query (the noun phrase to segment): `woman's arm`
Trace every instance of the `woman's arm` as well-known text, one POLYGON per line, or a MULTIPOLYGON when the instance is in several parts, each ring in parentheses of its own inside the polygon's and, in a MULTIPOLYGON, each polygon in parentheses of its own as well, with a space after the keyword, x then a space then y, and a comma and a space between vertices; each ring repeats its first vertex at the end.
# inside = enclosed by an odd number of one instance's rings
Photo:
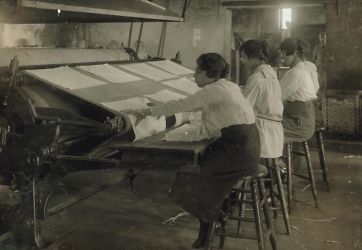
POLYGON ((166 115, 167 116, 182 112, 193 111, 201 109, 206 106, 212 103, 220 102, 220 93, 218 87, 213 84, 209 85, 204 87, 194 94, 183 99, 172 101, 152 107, 151 106, 150 111, 151 115, 156 116, 166 115))
POLYGON ((248 80, 244 90, 242 92, 250 105, 253 107, 255 106, 258 99, 258 98, 262 98, 262 91, 261 86, 258 80, 256 79, 252 79, 248 80))
POLYGON ((285 100, 292 94, 297 90, 300 84, 302 76, 300 74, 299 75, 297 70, 291 69, 284 75, 280 82, 281 90, 281 96, 283 101, 285 100))

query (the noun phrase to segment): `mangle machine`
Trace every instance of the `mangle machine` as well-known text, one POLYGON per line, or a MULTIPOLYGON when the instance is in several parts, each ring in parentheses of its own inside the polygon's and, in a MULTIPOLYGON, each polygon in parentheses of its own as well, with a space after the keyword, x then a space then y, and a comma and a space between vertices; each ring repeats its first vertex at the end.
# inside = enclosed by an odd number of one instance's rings
MULTIPOLYGON (((70 173, 82 171, 112 168, 122 168, 128 171, 123 179, 133 179, 139 168, 143 169, 163 167, 172 165, 185 166, 184 171, 197 171, 197 158, 210 141, 188 142, 180 142, 164 141, 164 130, 178 126, 186 120, 182 114, 171 117, 152 118, 137 127, 129 116, 121 111, 125 109, 146 107, 154 102, 163 102, 184 97, 198 90, 197 86, 192 82, 192 71, 174 62, 160 58, 166 32, 162 31, 157 59, 139 60, 122 49, 28 48, 0 48, 0 185, 5 185, 17 195, 17 202, 9 204, 5 202, 0 203, 0 236, 10 232, 22 243, 40 248, 44 246, 41 233, 41 221, 101 190, 97 189, 76 199, 49 207, 49 202, 54 194, 62 191, 63 187, 58 180, 70 173)), ((1 1, 1 22, 12 23, 106 22, 183 21, 176 14, 147 1, 78 1, 1 1), (62 15, 53 15, 58 9, 62 9, 62 15)), ((141 39, 143 25, 137 39, 141 39)))

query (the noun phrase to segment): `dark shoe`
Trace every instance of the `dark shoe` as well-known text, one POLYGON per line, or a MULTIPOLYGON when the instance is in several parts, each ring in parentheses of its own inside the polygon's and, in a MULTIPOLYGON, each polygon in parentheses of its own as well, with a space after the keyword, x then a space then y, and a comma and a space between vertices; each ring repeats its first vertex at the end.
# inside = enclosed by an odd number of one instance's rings
POLYGON ((193 242, 192 247, 192 249, 202 249, 206 247, 206 240, 197 239, 197 240, 193 242))
POLYGON ((235 192, 231 192, 230 196, 223 201, 223 202, 219 216, 219 219, 221 222, 220 217, 226 217, 227 220, 227 217, 232 215, 233 206, 234 204, 237 200, 237 193, 235 192))
POLYGON ((286 168, 281 167, 279 168, 280 172, 281 179, 282 181, 286 180, 288 172, 286 168))
POLYGON ((210 225, 210 223, 204 222, 201 220, 199 220, 200 224, 199 233, 198 238, 193 242, 192 247, 194 249, 201 249, 206 247, 208 233, 210 225))
POLYGON ((231 214, 224 212, 226 211, 220 210, 220 212, 218 218, 218 222, 222 223, 220 224, 226 223, 228 219, 231 214))

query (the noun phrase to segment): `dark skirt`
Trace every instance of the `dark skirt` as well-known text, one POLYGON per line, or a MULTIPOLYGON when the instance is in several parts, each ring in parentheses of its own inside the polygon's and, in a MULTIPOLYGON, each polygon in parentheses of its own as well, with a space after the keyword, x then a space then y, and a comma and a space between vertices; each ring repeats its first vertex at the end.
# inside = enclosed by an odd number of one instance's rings
POLYGON ((310 139, 313 135, 315 131, 315 114, 314 105, 312 101, 304 102, 296 101, 292 102, 288 101, 284 103, 284 110, 282 123, 284 131, 284 141, 287 142, 300 141, 304 141, 310 139))
POLYGON ((256 171, 258 167, 260 156, 260 141, 257 127, 253 124, 248 125, 245 124, 241 125, 236 125, 223 129, 221 137, 212 144, 208 148, 199 160, 200 170, 200 174, 185 173, 179 172, 173 185, 170 190, 169 195, 172 200, 181 206, 185 210, 205 221, 211 221, 217 218, 224 199, 231 191, 233 187, 242 176, 246 176, 256 171))

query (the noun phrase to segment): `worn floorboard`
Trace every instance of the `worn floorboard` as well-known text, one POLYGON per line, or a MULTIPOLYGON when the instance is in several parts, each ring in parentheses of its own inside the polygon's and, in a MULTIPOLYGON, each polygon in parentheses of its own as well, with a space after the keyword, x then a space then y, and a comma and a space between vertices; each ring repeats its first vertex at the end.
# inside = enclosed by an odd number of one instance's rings
MULTIPOLYGON (((58 239, 46 249, 77 250, 160 250, 164 249, 175 250, 191 249, 191 245, 197 234, 198 222, 193 216, 182 217, 177 220, 175 225, 162 224, 163 221, 183 211, 168 199, 167 192, 175 176, 175 171, 164 172, 154 171, 146 171, 135 179, 135 195, 129 192, 128 182, 118 184, 101 192, 46 220, 43 224, 44 236, 50 240, 58 239)), ((334 143, 327 145, 327 161, 329 168, 329 173, 331 192, 326 192, 320 176, 317 177, 318 189, 319 208, 315 208, 310 190, 305 188, 307 184, 304 180, 297 180, 294 206, 290 219, 292 230, 291 236, 286 235, 281 213, 275 221, 275 227, 278 243, 278 250, 343 250, 362 249, 361 235, 362 215, 362 146, 357 144, 349 145, 334 143)), ((108 170, 106 171, 96 171, 68 176, 65 181, 71 193, 86 189, 120 175, 125 174, 121 171, 108 170)), ((249 240, 236 240, 227 238, 225 249, 236 250, 257 249, 256 241, 249 240)), ((1 250, 20 249, 25 249, 9 243, 0 245, 1 250)), ((318 168, 317 156, 313 154, 314 167, 318 168)), ((249 230, 253 229, 251 225, 244 225, 249 230)), ((268 249, 272 249, 268 243, 268 249)))

